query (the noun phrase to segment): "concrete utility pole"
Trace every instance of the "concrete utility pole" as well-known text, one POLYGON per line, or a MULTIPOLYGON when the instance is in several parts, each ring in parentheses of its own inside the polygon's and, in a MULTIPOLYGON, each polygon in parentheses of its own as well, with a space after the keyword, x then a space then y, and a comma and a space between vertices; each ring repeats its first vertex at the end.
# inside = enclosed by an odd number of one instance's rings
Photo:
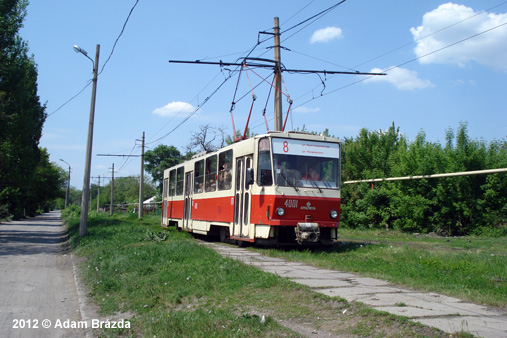
POLYGON ((65 208, 67 208, 69 203, 70 193, 70 184, 71 168, 70 164, 69 164, 65 161, 62 159, 59 160, 67 164, 69 168, 68 171, 68 176, 67 185, 65 201, 65 208))
POLYGON ((142 218, 144 213, 144 207, 143 203, 144 195, 144 157, 145 137, 145 133, 143 130, 142 143, 141 164, 140 176, 139 195, 139 205, 138 218, 142 218))
POLYGON ((92 61, 93 65, 92 95, 91 97, 90 112, 88 130, 87 147, 85 163, 85 169, 83 185, 81 212, 79 232, 79 236, 85 236, 87 232, 88 210, 88 198, 90 194, 90 184, 91 164, 92 150, 94 117, 95 111, 96 93, 98 73, 98 65, 99 61, 100 45, 97 43, 96 49, 95 62, 90 58, 88 57, 86 52, 77 46, 74 46, 75 51, 84 55, 92 61))
POLYGON ((113 206, 114 188, 114 162, 112 165, 112 175, 111 188, 110 205, 110 216, 114 215, 113 214, 113 206))
POLYGON ((282 109, 282 95, 281 91, 282 87, 281 68, 280 38, 279 18, 275 16, 274 21, 274 49, 275 71, 275 86, 274 101, 275 105, 274 110, 274 126, 275 131, 281 131, 283 126, 282 109))
POLYGON ((97 198, 97 213, 99 212, 99 208, 100 194, 100 174, 98 177, 98 183, 97 198))

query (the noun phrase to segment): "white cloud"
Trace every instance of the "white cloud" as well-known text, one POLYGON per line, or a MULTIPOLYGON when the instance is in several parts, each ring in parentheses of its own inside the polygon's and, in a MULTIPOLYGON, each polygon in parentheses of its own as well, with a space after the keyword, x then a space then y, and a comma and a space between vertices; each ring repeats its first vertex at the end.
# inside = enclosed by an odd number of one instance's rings
POLYGON ((420 64, 438 63, 443 64, 456 64, 462 67, 472 61, 477 62, 490 67, 507 71, 507 26, 496 27, 507 22, 507 13, 502 14, 484 13, 479 14, 469 7, 451 3, 445 3, 432 11, 424 14, 421 26, 410 30, 417 45, 414 50, 415 54, 420 57, 462 40, 471 38, 455 45, 419 59, 420 64), (461 22, 456 25, 441 31, 436 31, 458 22, 461 22), (482 32, 486 33, 473 37, 471 37, 482 32), (430 34, 435 34, 426 38, 430 34), (484 32, 490 29, 492 31, 484 32))
MULTIPOLYGON (((413 71, 403 68, 398 67, 391 70, 384 76, 372 76, 364 81, 369 83, 372 82, 385 82, 390 83, 400 90, 411 90, 422 89, 435 86, 428 80, 423 80, 418 78, 417 72, 413 71)), ((380 73, 384 71, 378 68, 374 68, 369 72, 376 73, 380 73)))
POLYGON ((301 106, 294 109, 293 108, 293 112, 298 113, 306 114, 319 112, 320 110, 320 108, 318 107, 312 108, 301 106))
POLYGON ((341 29, 337 27, 333 27, 331 26, 326 28, 320 29, 314 32, 310 40, 311 43, 320 42, 328 42, 334 39, 339 39, 343 38, 343 34, 341 29))
POLYGON ((188 113, 193 111, 196 109, 190 104, 185 102, 175 101, 177 102, 173 102, 169 103, 163 107, 159 108, 157 108, 151 113, 156 114, 162 116, 176 116, 181 113, 188 113))

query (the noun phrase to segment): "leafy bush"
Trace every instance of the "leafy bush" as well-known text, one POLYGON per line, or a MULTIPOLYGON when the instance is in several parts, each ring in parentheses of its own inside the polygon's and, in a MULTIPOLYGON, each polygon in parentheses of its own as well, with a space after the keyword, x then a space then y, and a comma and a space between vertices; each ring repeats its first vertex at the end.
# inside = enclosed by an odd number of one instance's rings
MULTIPOLYGON (((344 185, 342 191, 343 225, 352 228, 396 228, 405 231, 425 233, 432 232, 449 235, 488 234, 501 234, 507 221, 507 181, 504 174, 494 174, 407 181, 368 183, 344 185)), ((488 144, 483 141, 471 140, 467 134, 467 123, 461 123, 456 133, 451 129, 447 130, 445 146, 427 141, 424 132, 420 132, 415 141, 411 142, 404 137, 394 125, 385 131, 370 131, 363 129, 355 139, 344 139, 342 151, 342 175, 344 181, 351 180, 423 175, 500 168, 507 167, 507 141, 494 141, 488 144)))

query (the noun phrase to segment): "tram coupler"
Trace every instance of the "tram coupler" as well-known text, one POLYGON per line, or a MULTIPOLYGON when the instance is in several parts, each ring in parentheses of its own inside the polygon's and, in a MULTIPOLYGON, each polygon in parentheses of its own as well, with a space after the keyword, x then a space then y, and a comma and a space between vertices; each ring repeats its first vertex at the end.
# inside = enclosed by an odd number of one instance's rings
POLYGON ((318 223, 303 222, 296 225, 295 230, 296 236, 296 240, 299 244, 308 243, 315 243, 319 241, 320 237, 320 229, 318 223))

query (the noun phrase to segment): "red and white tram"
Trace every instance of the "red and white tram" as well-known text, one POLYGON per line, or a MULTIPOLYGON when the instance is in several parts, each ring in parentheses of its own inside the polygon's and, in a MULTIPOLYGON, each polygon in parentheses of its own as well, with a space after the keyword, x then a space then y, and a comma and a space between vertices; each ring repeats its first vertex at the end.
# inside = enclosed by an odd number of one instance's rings
POLYGON ((247 242, 270 245, 288 243, 311 244, 332 244, 337 238, 340 215, 340 142, 337 138, 294 132, 268 132, 230 145, 215 152, 196 155, 192 159, 164 171, 162 226, 175 226, 180 229, 198 234, 220 236, 221 240, 235 240, 240 245, 247 242))

